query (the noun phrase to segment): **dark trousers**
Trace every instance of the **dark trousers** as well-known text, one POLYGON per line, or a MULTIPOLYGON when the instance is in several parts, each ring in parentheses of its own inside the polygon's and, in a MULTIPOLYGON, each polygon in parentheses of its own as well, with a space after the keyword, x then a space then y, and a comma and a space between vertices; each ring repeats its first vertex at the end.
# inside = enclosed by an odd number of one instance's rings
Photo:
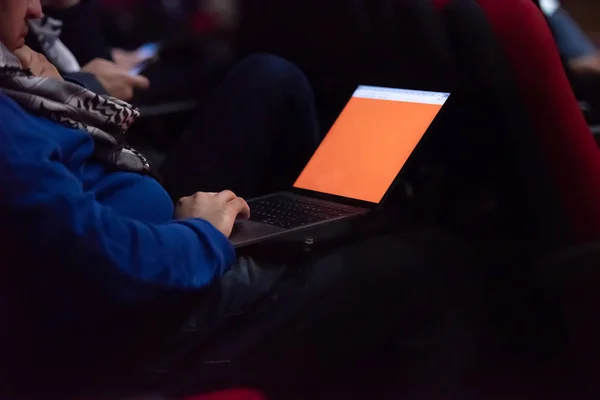
POLYGON ((464 384, 476 360, 477 283, 472 277, 474 262, 463 245, 436 232, 413 232, 378 237, 311 254, 291 253, 278 257, 240 257, 226 274, 192 301, 187 320, 182 323, 178 333, 149 350, 138 367, 133 392, 167 395, 183 395, 234 387, 252 387, 275 393, 299 394, 340 384, 356 389, 386 385, 398 394, 410 389, 422 394, 450 395, 464 384))
POLYGON ((143 69, 142 74, 148 78, 151 84, 148 89, 136 90, 132 103, 138 106, 158 105, 167 103, 194 100, 201 103, 210 95, 223 79, 232 66, 232 60, 221 42, 211 39, 204 39, 189 37, 168 44, 161 52, 160 59, 143 69))
MULTIPOLYGON (((209 288, 188 301, 187 316, 175 332, 149 348, 136 368, 137 379, 130 380, 133 391, 180 395, 242 385, 271 390, 312 387, 347 379, 354 371, 357 383, 384 372, 383 365, 393 365, 399 376, 389 378, 395 381, 406 377, 427 376, 427 386, 446 389, 457 383, 474 354, 473 313, 474 289, 466 271, 472 262, 463 246, 436 233, 412 232, 357 241, 347 246, 321 249, 309 254, 293 247, 285 251, 276 246, 252 257, 241 255, 229 271, 209 288)), ((272 56, 258 55, 246 60, 233 70, 208 101, 163 167, 165 185, 175 199, 199 191, 215 191, 230 189, 242 196, 251 197, 281 189, 289 188, 317 145, 319 136, 311 90, 302 73, 290 63, 272 56)))
POLYGON ((206 101, 179 142, 169 155, 161 170, 165 186, 174 199, 190 195, 198 191, 219 191, 227 189, 247 198, 277 190, 289 189, 316 148, 320 140, 311 88, 302 72, 288 62, 274 56, 258 55, 246 59, 227 76, 224 81, 206 101))

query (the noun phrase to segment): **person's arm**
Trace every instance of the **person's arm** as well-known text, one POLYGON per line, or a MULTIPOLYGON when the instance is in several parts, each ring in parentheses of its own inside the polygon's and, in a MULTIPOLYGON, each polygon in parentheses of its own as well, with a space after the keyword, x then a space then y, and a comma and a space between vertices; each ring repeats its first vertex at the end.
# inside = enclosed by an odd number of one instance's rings
POLYGON ((63 22, 62 32, 60 37, 63 42, 73 53, 81 65, 84 65, 96 58, 100 58, 108 60, 112 60, 111 50, 106 38, 103 28, 101 24, 100 11, 94 0, 84 0, 63 4, 65 0, 50 0, 50 5, 44 8, 44 13, 63 22))
POLYGON ((187 291, 202 288, 222 274, 235 258, 235 253, 227 238, 208 222, 200 219, 175 220, 161 224, 151 224, 122 216, 97 201, 94 194, 86 191, 79 180, 59 160, 61 156, 57 145, 36 131, 37 121, 28 122, 30 117, 6 97, 0 96, 0 107, 3 117, 0 121, 0 185, 4 190, 0 199, 0 236, 17 247, 30 249, 27 253, 17 258, 24 261, 20 268, 34 264, 52 269, 52 275, 68 276, 71 282, 80 282, 99 296, 123 303, 137 305, 151 301, 166 290, 187 291))
POLYGON ((598 49, 578 24, 564 9, 559 8, 550 15, 547 15, 548 21, 556 40, 560 52, 562 56, 569 60, 573 60, 593 56, 598 53, 598 49))

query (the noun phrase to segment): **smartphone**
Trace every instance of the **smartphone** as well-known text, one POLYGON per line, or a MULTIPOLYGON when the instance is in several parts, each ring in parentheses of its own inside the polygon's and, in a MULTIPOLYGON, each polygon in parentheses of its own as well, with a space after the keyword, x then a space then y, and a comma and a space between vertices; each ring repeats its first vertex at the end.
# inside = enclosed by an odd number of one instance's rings
POLYGON ((139 48, 138 48, 137 52, 139 57, 141 61, 144 61, 153 58, 155 58, 158 54, 160 47, 159 43, 154 42, 156 43, 149 43, 145 44, 139 48))
POLYGON ((138 75, 150 64, 155 60, 158 55, 160 48, 159 43, 148 43, 138 48, 137 53, 140 59, 140 61, 136 66, 129 70, 129 74, 134 76, 138 75))

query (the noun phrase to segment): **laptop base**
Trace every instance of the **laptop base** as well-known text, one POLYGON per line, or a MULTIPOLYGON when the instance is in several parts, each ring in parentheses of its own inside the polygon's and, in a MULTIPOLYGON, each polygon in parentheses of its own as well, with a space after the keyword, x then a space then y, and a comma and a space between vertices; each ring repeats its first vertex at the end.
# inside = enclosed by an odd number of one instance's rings
POLYGON ((266 254, 276 254, 289 255, 297 252, 304 253, 332 248, 349 244, 357 240, 361 240, 389 232, 401 226, 396 223, 390 225, 390 219, 381 211, 372 211, 372 212, 326 223, 312 227, 308 227, 300 230, 284 232, 266 239, 262 239, 253 243, 235 245, 239 254, 258 256, 262 257, 266 254))

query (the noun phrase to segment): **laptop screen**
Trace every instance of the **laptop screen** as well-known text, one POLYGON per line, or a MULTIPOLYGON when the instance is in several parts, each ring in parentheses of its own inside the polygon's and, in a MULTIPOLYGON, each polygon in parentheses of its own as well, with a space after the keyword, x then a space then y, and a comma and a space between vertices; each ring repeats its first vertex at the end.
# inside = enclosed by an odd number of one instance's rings
POLYGON ((367 86, 359 86, 335 123, 295 183, 293 187, 379 204, 450 95, 449 93, 418 91, 367 86))

